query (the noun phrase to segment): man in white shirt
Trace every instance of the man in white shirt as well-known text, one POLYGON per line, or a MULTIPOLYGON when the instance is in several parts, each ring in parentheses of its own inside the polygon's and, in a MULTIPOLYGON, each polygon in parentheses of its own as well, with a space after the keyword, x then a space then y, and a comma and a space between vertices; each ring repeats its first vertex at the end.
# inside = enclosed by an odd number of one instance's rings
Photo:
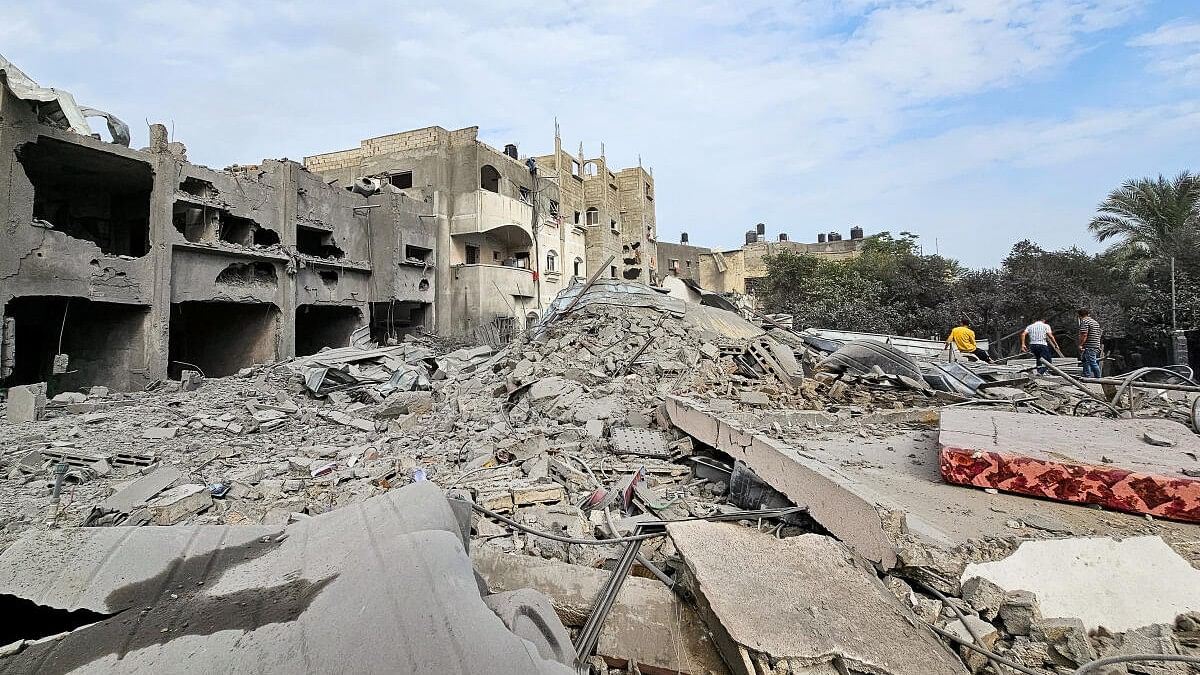
POLYGON ((1060 351, 1051 328, 1043 319, 1037 319, 1023 330, 1020 336, 1022 352, 1030 352, 1039 362, 1037 370, 1038 374, 1045 374, 1048 369, 1041 362, 1050 362, 1053 357, 1052 345, 1055 351, 1060 351))

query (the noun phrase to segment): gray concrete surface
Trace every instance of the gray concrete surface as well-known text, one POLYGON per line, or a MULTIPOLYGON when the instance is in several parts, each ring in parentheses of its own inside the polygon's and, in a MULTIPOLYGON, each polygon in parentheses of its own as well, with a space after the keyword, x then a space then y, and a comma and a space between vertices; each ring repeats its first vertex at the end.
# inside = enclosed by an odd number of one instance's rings
POLYGON ((733 524, 695 521, 671 524, 667 529, 693 577, 700 611, 711 629, 729 638, 717 640, 728 662, 736 659, 735 645, 807 666, 842 660, 851 670, 892 675, 961 675, 967 672, 960 660, 911 614, 849 548, 829 537, 809 534, 783 539, 733 524))
POLYGON ((66 529, 18 541, 0 557, 0 593, 17 595, 45 606, 66 609, 86 608, 112 616, 0 659, 0 673, 42 672, 153 673, 305 672, 572 673, 568 667, 542 659, 535 646, 514 636, 482 601, 451 510, 431 483, 419 483, 279 530, 264 526, 107 528, 66 529))

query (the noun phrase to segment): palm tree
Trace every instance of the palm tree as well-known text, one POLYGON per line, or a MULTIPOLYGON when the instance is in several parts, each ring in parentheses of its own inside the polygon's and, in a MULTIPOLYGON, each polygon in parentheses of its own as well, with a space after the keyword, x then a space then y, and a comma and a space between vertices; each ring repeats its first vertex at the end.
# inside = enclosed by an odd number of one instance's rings
POLYGON ((1112 251, 1133 266, 1136 271, 1144 272, 1156 262, 1164 262, 1173 257, 1186 267, 1196 269, 1200 262, 1200 177, 1185 171, 1170 180, 1162 176, 1127 181, 1118 189, 1111 192, 1098 208, 1099 214, 1089 223, 1089 229, 1098 241, 1119 240, 1112 251))

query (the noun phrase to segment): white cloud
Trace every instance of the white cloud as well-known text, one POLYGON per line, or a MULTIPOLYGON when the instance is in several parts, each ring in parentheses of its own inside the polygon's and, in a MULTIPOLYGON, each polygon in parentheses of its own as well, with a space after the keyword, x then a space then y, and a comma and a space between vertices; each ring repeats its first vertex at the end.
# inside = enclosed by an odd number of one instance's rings
POLYGON ((1185 84, 1192 84, 1200 82, 1200 22, 1186 21, 1173 21, 1165 24, 1152 31, 1135 37, 1129 42, 1130 46, 1142 48, 1146 50, 1151 60, 1150 67, 1153 72, 1173 78, 1185 84))
POLYGON ((591 156, 605 140, 611 162, 632 165, 639 152, 658 178, 659 229, 665 240, 686 229, 696 243, 735 244, 748 223, 763 220, 785 228, 818 229, 807 222, 822 217, 825 231, 886 207, 873 205, 867 185, 900 212, 925 202, 948 181, 968 180, 1001 166, 1030 171, 1086 160, 1119 138, 1141 138, 1157 126, 1151 115, 1159 112, 1190 121, 1194 109, 1116 105, 1110 110, 1041 116, 1035 102, 997 123, 929 131, 954 106, 968 105, 977 95, 1019 90, 1026 83, 1053 80, 1089 49, 1096 35, 1130 18, 1145 3, 1126 0, 830 0, 673 3, 653 0, 623 3, 468 2, 398 6, 361 2, 212 2, 119 3, 83 11, 68 3, 9 4, 0 37, 6 55, 42 83, 71 90, 82 101, 120 114, 135 127, 135 142, 145 142, 143 119, 172 122, 195 160, 217 166, 275 156, 300 156, 357 145, 362 138, 432 124, 454 127, 478 124, 490 143, 519 142, 525 152, 544 152, 552 142, 552 118, 559 117, 568 149, 582 140, 591 156))

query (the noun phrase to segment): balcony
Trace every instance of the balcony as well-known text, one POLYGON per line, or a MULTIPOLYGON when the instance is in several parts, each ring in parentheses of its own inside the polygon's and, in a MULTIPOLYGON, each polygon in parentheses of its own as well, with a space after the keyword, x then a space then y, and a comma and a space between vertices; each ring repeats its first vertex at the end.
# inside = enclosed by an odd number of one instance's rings
POLYGON ((458 287, 465 287, 482 296, 497 296, 497 291, 506 296, 517 296, 531 298, 536 296, 536 287, 531 270, 517 267, 483 264, 467 265, 454 265, 452 272, 453 284, 458 287))
POLYGON ((459 195, 455 201, 455 214, 451 223, 451 233, 455 235, 462 234, 483 233, 498 229, 515 227, 524 231, 531 241, 532 207, 520 200, 489 191, 481 189, 465 195, 459 195))

